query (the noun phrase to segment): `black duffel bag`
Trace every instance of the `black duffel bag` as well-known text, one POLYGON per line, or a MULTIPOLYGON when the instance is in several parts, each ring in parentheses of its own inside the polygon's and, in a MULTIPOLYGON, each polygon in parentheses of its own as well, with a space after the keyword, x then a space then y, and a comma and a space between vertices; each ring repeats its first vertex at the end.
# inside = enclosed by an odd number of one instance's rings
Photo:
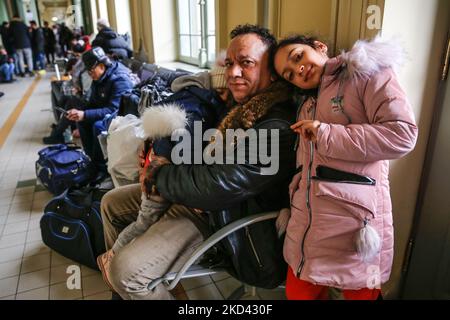
POLYGON ((108 190, 99 189, 92 187, 87 187, 80 189, 69 189, 49 202, 44 209, 44 214, 40 221, 41 233, 43 242, 49 247, 64 256, 75 261, 94 269, 98 269, 96 261, 97 256, 105 252, 105 248, 103 227, 100 210, 100 202, 102 197, 108 190))

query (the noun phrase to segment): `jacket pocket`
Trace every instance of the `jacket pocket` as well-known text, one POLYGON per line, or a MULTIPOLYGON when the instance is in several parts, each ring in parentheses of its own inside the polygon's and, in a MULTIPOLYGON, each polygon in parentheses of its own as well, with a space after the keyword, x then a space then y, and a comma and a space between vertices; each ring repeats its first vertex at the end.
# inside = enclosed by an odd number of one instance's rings
POLYGON ((320 211, 334 213, 338 215, 346 215, 350 214, 359 219, 364 220, 371 220, 375 217, 377 205, 377 197, 376 188, 372 185, 365 185, 346 183, 339 183, 326 181, 322 181, 319 179, 315 179, 315 194, 318 199, 317 207, 318 205, 320 211))

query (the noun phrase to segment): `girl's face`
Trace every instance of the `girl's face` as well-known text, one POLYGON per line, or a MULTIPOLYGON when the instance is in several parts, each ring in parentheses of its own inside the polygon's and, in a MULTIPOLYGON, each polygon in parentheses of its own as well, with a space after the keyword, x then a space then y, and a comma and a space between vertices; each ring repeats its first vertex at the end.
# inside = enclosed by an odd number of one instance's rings
POLYGON ((327 46, 321 42, 315 41, 316 48, 312 48, 311 46, 302 44, 291 44, 279 49, 275 56, 274 63, 276 72, 287 81, 304 90, 317 88, 320 84, 321 77, 328 59, 327 52, 327 46))

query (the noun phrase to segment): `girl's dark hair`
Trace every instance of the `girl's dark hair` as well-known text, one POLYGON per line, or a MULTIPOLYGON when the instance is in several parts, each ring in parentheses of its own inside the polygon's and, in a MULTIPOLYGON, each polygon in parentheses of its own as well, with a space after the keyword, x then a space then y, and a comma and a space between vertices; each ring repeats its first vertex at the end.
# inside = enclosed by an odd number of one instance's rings
MULTIPOLYGON (((290 35, 282 39, 278 43, 271 47, 269 54, 270 68, 272 73, 282 80, 287 82, 287 81, 278 76, 277 72, 276 72, 274 63, 275 57, 278 51, 283 48, 289 45, 294 44, 300 44, 307 45, 315 49, 317 48, 315 42, 319 40, 316 37, 312 36, 293 34, 295 35, 290 35)), ((317 95, 317 89, 304 90, 294 86, 296 95, 301 96, 307 95, 308 96, 313 96, 317 95)))

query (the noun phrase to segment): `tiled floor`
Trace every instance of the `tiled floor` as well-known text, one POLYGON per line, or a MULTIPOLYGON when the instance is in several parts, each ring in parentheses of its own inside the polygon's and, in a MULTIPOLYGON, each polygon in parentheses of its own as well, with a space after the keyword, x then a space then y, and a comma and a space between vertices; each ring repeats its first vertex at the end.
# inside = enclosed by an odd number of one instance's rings
MULTIPOLYGON (((50 74, 43 76, 0 151, 0 299, 42 299, 46 300, 73 299, 99 300, 110 299, 110 293, 102 280, 100 273, 80 265, 81 277, 81 288, 70 290, 67 285, 68 277, 67 268, 78 264, 47 248, 41 240, 39 221, 43 213, 43 208, 51 196, 42 186, 37 185, 34 164, 37 159, 37 151, 44 147, 41 142, 43 136, 49 133, 53 117, 50 111, 50 74)), ((228 296, 241 284, 226 274, 217 274, 212 276, 182 281, 183 286, 189 299, 223 299, 228 296)), ((0 99, 0 129, 32 82, 30 78, 21 79, 12 84, 0 85, 0 91, 5 92, 5 96, 0 99)), ((258 290, 254 296, 246 295, 243 299, 284 299, 284 292, 279 290, 258 290)))

